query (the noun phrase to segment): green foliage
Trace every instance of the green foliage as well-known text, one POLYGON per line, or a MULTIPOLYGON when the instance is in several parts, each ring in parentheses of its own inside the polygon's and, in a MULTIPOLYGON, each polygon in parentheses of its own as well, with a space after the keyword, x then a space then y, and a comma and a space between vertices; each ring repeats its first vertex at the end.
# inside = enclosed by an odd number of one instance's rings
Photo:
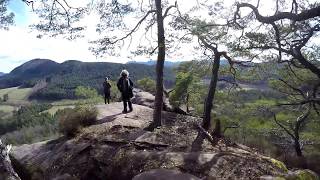
POLYGON ((286 66, 284 66, 284 67, 278 70, 278 73, 281 78, 281 80, 275 79, 273 79, 269 81, 269 85, 273 88, 285 94, 287 94, 288 99, 286 100, 293 100, 297 101, 298 100, 302 100, 303 98, 301 94, 291 87, 295 87, 296 89, 300 89, 304 94, 305 96, 307 93, 311 93, 313 92, 313 88, 319 81, 318 77, 314 74, 309 71, 309 70, 298 68, 286 66))
POLYGON ((138 87, 145 91, 152 93, 155 93, 156 86, 156 82, 152 79, 149 77, 145 77, 145 78, 138 80, 137 83, 138 87))
POLYGON ((57 118, 59 122, 59 131, 65 135, 69 137, 71 137, 77 134, 81 128, 81 127, 86 126, 92 125, 96 120, 97 116, 98 113, 96 108, 95 107, 83 106, 78 106, 73 109, 68 108, 57 112, 57 118))
MULTIPOLYGON (((122 69, 127 69, 130 73, 130 77, 134 82, 145 77, 150 77, 154 79, 156 75, 154 66, 132 63, 126 64, 99 62, 91 63, 76 61, 69 61, 59 64, 48 60, 38 59, 27 62, 23 65, 18 67, 9 74, 0 78, 0 88, 15 87, 25 84, 29 86, 36 82, 45 78, 47 79, 47 86, 31 94, 30 99, 47 100, 76 99, 75 89, 79 86, 89 87, 97 90, 98 94, 103 94, 103 88, 102 84, 106 76, 110 77, 110 80, 117 81, 120 73, 122 69)), ((174 74, 171 68, 164 68, 164 84, 169 88, 173 85, 174 79, 174 74)))
POLYGON ((278 160, 271 158, 270 161, 279 168, 285 172, 288 172, 288 170, 284 163, 278 160))
POLYGON ((189 96, 190 90, 188 92, 189 87, 193 81, 193 76, 191 73, 187 73, 179 72, 176 77, 176 83, 174 88, 170 95, 170 103, 176 106, 181 106, 179 105, 188 103, 187 100, 188 102, 187 96, 189 96))
POLYGON ((115 101, 116 102, 121 101, 121 94, 117 87, 116 82, 114 81, 109 81, 109 82, 111 86, 111 101, 115 101))
POLYGON ((57 129, 57 126, 54 124, 44 124, 40 125, 37 125, 29 127, 24 127, 18 130, 7 133, 5 135, 1 136, 2 140, 7 144, 19 145, 24 144, 29 144, 41 141, 50 139, 55 138, 59 136, 57 129))
POLYGON ((94 89, 89 87, 79 86, 75 89, 75 95, 79 98, 89 99, 92 98, 96 98, 98 95, 97 91, 94 89))
POLYGON ((176 78, 176 82, 175 86, 170 94, 170 95, 169 99, 171 104, 178 107, 182 105, 186 105, 188 111, 189 106, 197 104, 201 102, 201 97, 202 99, 201 93, 202 93, 201 89, 203 89, 203 85, 200 84, 200 79, 194 75, 188 72, 178 72, 176 78))
POLYGON ((206 96, 207 91, 206 86, 202 81, 210 72, 210 63, 207 61, 190 61, 188 62, 183 62, 179 64, 179 66, 174 69, 176 73, 176 82, 174 87, 169 95, 169 100, 172 105, 177 106, 186 105, 187 109, 192 108, 194 109, 193 113, 197 115, 202 115, 203 111, 203 106, 204 100, 206 96))
POLYGON ((44 124, 52 124, 54 123, 53 118, 49 113, 43 113, 43 111, 47 110, 52 107, 50 104, 33 104, 35 105, 26 106, 22 106, 19 110, 14 112, 12 117, 7 118, 0 121, 0 134, 4 134, 8 132, 20 129, 24 127, 29 127, 44 124))
POLYGON ((298 180, 319 180, 319 178, 315 173, 308 170, 299 170, 295 172, 296 177, 293 179, 298 180))
POLYGON ((14 111, 13 116, 6 118, 0 118, 0 134, 2 139, 7 143, 17 145, 19 144, 32 143, 52 138, 58 136, 57 130, 57 126, 56 122, 55 117, 44 111, 48 110, 52 106, 48 104, 34 104, 27 106, 22 106, 18 111, 14 111))

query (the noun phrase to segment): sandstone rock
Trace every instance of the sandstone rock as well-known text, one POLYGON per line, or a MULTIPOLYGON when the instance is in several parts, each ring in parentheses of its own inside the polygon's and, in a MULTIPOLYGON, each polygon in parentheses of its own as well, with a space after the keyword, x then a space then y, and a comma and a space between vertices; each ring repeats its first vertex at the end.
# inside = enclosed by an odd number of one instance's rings
POLYGON ((171 180, 200 180, 202 179, 198 178, 197 177, 187 173, 182 173, 176 170, 160 169, 156 169, 148 171, 147 171, 140 174, 134 177, 133 180, 171 180))
MULTIPOLYGON (((282 177, 287 173, 285 169, 272 161, 271 158, 266 157, 254 151, 247 147, 238 145, 225 147, 213 147, 206 139, 203 144, 203 150, 199 152, 190 152, 192 144, 197 135, 197 129, 192 124, 196 122, 200 123, 202 119, 167 112, 163 112, 164 121, 164 125, 151 132, 142 130, 149 125, 152 120, 153 109, 147 107, 138 105, 134 105, 134 111, 127 114, 122 114, 122 103, 113 103, 115 104, 97 106, 100 114, 99 119, 96 124, 85 128, 73 139, 67 139, 63 137, 56 140, 21 146, 13 148, 12 154, 15 166, 22 173, 21 179, 69 179, 67 178, 96 180, 101 179, 123 180, 131 179, 139 174, 156 169, 160 169, 179 170, 187 173, 188 177, 195 177, 209 179, 257 179, 265 175, 269 175, 273 177, 282 177)), ((146 172, 144 177, 151 174, 146 172)))
MULTIPOLYGON (((154 108, 154 104, 155 96, 148 92, 143 91, 139 89, 135 89, 134 92, 135 95, 133 99, 132 100, 133 103, 136 104, 152 108, 154 108)), ((171 106, 169 100, 166 96, 164 96, 163 105, 163 109, 164 111, 173 112, 186 115, 187 113, 183 110, 180 108, 171 106)))

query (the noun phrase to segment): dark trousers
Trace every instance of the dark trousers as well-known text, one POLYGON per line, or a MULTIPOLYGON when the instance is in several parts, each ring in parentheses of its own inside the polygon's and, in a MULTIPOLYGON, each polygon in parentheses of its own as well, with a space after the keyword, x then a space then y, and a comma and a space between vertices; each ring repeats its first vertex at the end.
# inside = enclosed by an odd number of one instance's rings
POLYGON ((124 110, 122 111, 127 112, 127 106, 129 106, 129 111, 132 111, 133 110, 132 106, 132 102, 131 102, 130 98, 122 98, 123 102, 124 110))
POLYGON ((110 104, 110 95, 109 94, 105 94, 104 98, 105 102, 106 105, 107 103, 110 104))

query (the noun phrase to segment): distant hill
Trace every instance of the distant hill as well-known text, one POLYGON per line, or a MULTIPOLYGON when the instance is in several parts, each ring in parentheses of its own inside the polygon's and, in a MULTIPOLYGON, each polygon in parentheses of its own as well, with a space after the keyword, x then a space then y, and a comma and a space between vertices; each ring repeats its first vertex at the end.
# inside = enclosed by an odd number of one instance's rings
MULTIPOLYGON (((110 77, 111 80, 115 81, 117 80, 122 69, 126 69, 130 72, 130 76, 133 81, 136 81, 145 77, 155 78, 155 67, 143 64, 132 63, 126 64, 103 62, 84 62, 73 60, 66 61, 62 63, 58 63, 48 59, 33 59, 16 68, 6 75, 0 77, 0 88, 4 88, 20 86, 25 87, 31 87, 41 80, 45 80, 47 84, 45 88, 34 94, 30 97, 38 99, 50 99, 54 100, 67 98, 71 99, 75 98, 74 89, 78 86, 89 86, 94 88, 101 92, 102 90, 101 84, 106 76, 110 77)), ((171 68, 165 68, 165 75, 164 79, 167 86, 172 86, 175 80, 175 76, 171 68)))
MULTIPOLYGON (((148 61, 130 61, 126 64, 133 64, 131 63, 137 64, 152 65, 150 66, 156 65, 156 61, 154 60, 150 60, 148 61)), ((167 67, 175 67, 179 65, 182 61, 165 61, 164 66, 167 67)))
POLYGON ((2 76, 6 74, 7 73, 0 72, 0 76, 2 76))

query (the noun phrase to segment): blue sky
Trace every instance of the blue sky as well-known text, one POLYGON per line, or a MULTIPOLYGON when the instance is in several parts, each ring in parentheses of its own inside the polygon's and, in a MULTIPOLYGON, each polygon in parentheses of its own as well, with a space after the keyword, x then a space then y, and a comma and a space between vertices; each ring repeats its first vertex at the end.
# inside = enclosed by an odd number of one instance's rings
MULTIPOLYGON (((15 25, 10 27, 8 31, 4 30, 0 30, 0 37, 1 41, 6 43, 0 43, 0 72, 8 73, 16 67, 32 59, 39 58, 44 58, 53 60, 57 62, 62 62, 68 60, 77 60, 93 62, 93 61, 97 61, 125 63, 131 60, 143 61, 147 61, 151 59, 156 59, 156 54, 151 55, 139 56, 138 57, 131 54, 139 45, 149 47, 150 45, 155 46, 156 42, 154 35, 155 29, 151 30, 146 36, 143 26, 135 34, 129 43, 119 45, 119 52, 116 52, 117 56, 114 55, 110 56, 106 54, 102 57, 97 58, 88 48, 94 46, 88 42, 101 38, 101 35, 96 32, 96 26, 99 22, 99 18, 98 14, 92 13, 84 17, 79 23, 88 28, 83 32, 84 38, 77 39, 72 41, 67 40, 65 37, 57 37, 51 38, 47 36, 44 36, 40 39, 36 37, 41 33, 31 29, 28 25, 37 24, 40 20, 30 6, 28 6, 20 0, 9 0, 9 11, 15 12, 15 25)), ((166 58, 169 60, 191 60, 200 52, 193 48, 193 45, 188 45, 187 49, 181 49, 170 53, 166 58)), ((133 28, 139 19, 132 16, 125 19, 127 26, 133 28)), ((75 7, 83 6, 83 2, 87 4, 88 0, 69 0, 73 2, 72 6, 75 7)), ((190 3, 182 3, 186 0, 180 0, 181 4, 188 9, 187 5, 197 2, 196 0, 190 1, 190 3)), ((119 36, 119 34, 124 34, 122 30, 112 31, 115 36, 119 36)), ((176 0, 170 0, 172 4, 176 0)))
POLYGON ((28 17, 27 8, 29 9, 30 8, 26 6, 26 4, 19 0, 11 0, 10 2, 9 0, 9 5, 8 9, 13 12, 15 13, 15 24, 18 26, 27 26, 28 24, 28 17))
MULTIPOLYGON (((39 22, 37 15, 33 12, 31 7, 28 6, 20 0, 10 0, 9 2, 8 11, 15 13, 15 25, 10 27, 8 31, 4 30, 0 30, 0 38, 4 43, 0 43, 0 72, 8 73, 16 67, 32 59, 39 58, 47 58, 59 62, 72 59, 74 60, 91 61, 104 61, 124 63, 132 59, 126 55, 121 57, 104 57, 97 59, 89 49, 91 45, 88 43, 89 39, 87 38, 70 41, 62 37, 53 38, 45 37, 39 39, 35 37, 40 33, 30 29, 29 25, 39 22)), ((97 18, 93 19, 89 17, 84 23, 90 25, 95 32, 95 27, 93 24, 97 18)), ((92 31, 90 32, 85 32, 87 36, 92 36, 92 31)), ((139 58, 146 61, 151 58, 139 58)))
POLYGON ((0 30, 0 39, 6 43, 0 44, 0 72, 8 73, 9 72, 16 67, 32 59, 37 58, 48 58, 58 62, 62 62, 66 60, 73 59, 88 61, 98 61, 94 55, 88 50, 89 45, 87 39, 80 40, 72 42, 62 38, 52 38, 46 37, 41 39, 35 38, 39 33, 30 29, 29 25, 35 23, 39 20, 36 14, 32 10, 32 8, 28 6, 20 0, 9 0, 8 11, 15 13, 15 24, 10 27, 8 31, 4 30, 0 30))

